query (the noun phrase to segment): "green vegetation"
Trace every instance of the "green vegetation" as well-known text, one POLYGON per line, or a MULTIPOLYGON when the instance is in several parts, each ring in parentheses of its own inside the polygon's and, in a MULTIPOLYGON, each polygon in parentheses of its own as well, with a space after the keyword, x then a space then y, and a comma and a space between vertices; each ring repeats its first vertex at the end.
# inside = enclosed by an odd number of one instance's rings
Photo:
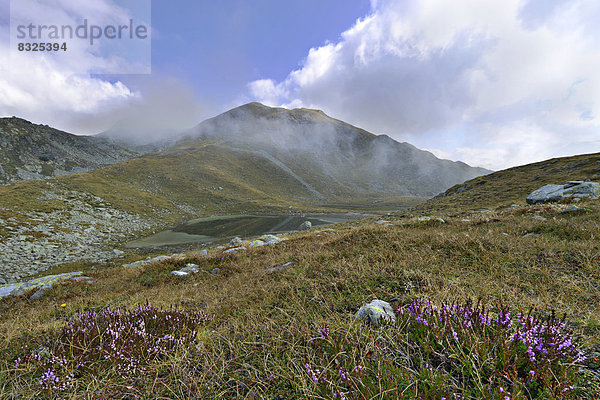
MULTIPOLYGON (((0 397, 17 394, 22 398, 316 398, 379 399, 412 398, 489 398, 498 399, 597 398, 599 391, 597 348, 600 344, 600 250, 596 241, 600 234, 600 205, 595 199, 579 202, 585 213, 559 214, 567 205, 528 206, 521 200, 518 207, 490 207, 490 212, 438 213, 446 222, 420 221, 406 213, 390 217, 394 226, 374 224, 372 219, 341 224, 333 231, 295 233, 285 242, 228 255, 211 248, 207 257, 192 253, 183 258, 132 269, 113 268, 89 274, 95 283, 78 282, 57 287, 34 303, 25 296, 0 301, 1 372, 0 397), (196 335, 157 357, 138 357, 139 374, 123 374, 117 362, 90 358, 110 344, 108 334, 92 336, 76 347, 67 329, 84 316, 102 314, 107 307, 128 316, 130 324, 140 323, 135 310, 147 305, 154 310, 176 310, 186 322, 198 312, 211 316, 181 330, 181 335, 195 329, 196 335), (374 298, 390 301, 399 310, 397 321, 374 329, 350 317, 361 305, 374 298), (542 347, 520 345, 513 335, 519 330, 519 317, 530 329, 555 331, 557 336, 544 336, 542 347), (48 389, 48 367, 53 355, 66 361, 62 377, 73 374, 64 390, 48 389), (444 314, 446 323, 432 319, 452 304, 471 307, 469 317, 457 312, 444 314), (169 274, 191 262, 199 266, 201 272, 184 279, 169 274), (554 341, 562 343, 561 352, 543 352, 554 341), (77 360, 91 360, 92 367, 77 367, 77 360), (480 316, 504 323, 482 324, 480 316), (266 268, 291 262, 291 266, 278 270, 266 268), (547 221, 531 220, 534 215, 543 215, 547 221), (540 237, 523 237, 530 232, 539 232, 540 237)), ((158 328, 147 333, 155 341, 168 335, 158 328)), ((107 323, 96 319, 91 324, 107 323)))
POLYGON ((438 210, 444 212, 457 212, 484 207, 496 207, 500 205, 509 205, 514 202, 521 203, 528 194, 546 184, 562 184, 574 180, 583 180, 600 181, 600 153, 595 153, 554 159, 512 168, 476 178, 463 184, 457 185, 447 190, 444 196, 439 196, 422 206, 420 210, 432 212, 438 210))
POLYGON ((272 213, 276 212, 362 210, 380 212, 411 203, 415 208, 385 217, 392 225, 374 223, 374 218, 338 224, 335 229, 291 234, 286 242, 227 254, 213 247, 206 256, 195 253, 138 268, 124 269, 119 265, 136 257, 133 251, 109 268, 79 263, 64 266, 65 271, 85 267, 93 282, 80 281, 56 286, 37 301, 28 300, 31 294, 0 299, 0 398, 223 398, 227 398, 466 399, 597 399, 600 395, 600 246, 600 205, 598 200, 581 200, 578 213, 562 213, 567 204, 527 206, 524 201, 526 194, 544 184, 600 177, 600 155, 576 156, 503 171, 453 187, 443 196, 418 205, 419 199, 383 197, 376 193, 366 193, 349 204, 319 204, 296 179, 249 153, 234 153, 208 140, 85 173, 0 187, 0 219, 16 218, 0 229, 0 240, 31 213, 69 209, 69 200, 42 199, 47 190, 80 199, 97 208, 111 207, 174 224, 191 215, 272 213), (375 329, 351 318, 360 306, 375 298, 388 301, 399 310, 396 321, 375 329), (194 263, 202 271, 181 279, 170 272, 194 263))

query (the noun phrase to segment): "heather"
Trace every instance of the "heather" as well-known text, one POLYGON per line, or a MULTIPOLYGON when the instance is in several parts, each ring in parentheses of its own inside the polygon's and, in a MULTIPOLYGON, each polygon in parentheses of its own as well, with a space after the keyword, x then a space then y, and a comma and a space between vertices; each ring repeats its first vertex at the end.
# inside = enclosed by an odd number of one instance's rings
POLYGON ((392 224, 377 224, 375 218, 293 234, 279 244, 223 254, 223 249, 209 248, 207 256, 192 251, 180 259, 166 260, 135 268, 122 268, 118 265, 85 273, 93 280, 58 285, 37 301, 28 300, 31 293, 0 300, 0 397, 27 399, 52 398, 253 399, 414 399, 597 399, 599 394, 600 292, 598 246, 600 211, 595 201, 585 200, 577 204, 583 211, 574 214, 562 213, 567 204, 548 207, 502 204, 488 210, 432 214, 445 220, 418 221, 418 216, 405 213, 386 217, 392 224), (376 298, 390 302, 396 311, 396 321, 377 328, 352 318, 360 306, 376 298), (195 263, 199 272, 181 278, 170 273, 195 263))

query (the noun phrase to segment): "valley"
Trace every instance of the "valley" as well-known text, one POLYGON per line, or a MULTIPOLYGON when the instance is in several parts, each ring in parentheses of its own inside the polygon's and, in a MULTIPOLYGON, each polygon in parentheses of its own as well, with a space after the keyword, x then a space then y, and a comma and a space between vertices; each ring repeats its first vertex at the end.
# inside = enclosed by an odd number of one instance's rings
POLYGON ((216 398, 257 397, 329 398, 336 393, 354 393, 356 399, 394 391, 401 386, 439 398, 457 393, 482 398, 510 384, 512 393, 562 393, 571 386, 575 397, 593 399, 599 391, 600 320, 597 239, 600 235, 600 207, 596 198, 567 198, 555 203, 528 205, 525 196, 546 184, 600 179, 600 153, 566 157, 493 172, 438 159, 411 146, 367 133, 313 110, 275 109, 252 103, 202 123, 170 147, 84 172, 0 185, 0 344, 5 349, 0 360, 0 397, 16 390, 28 397, 91 394, 92 398, 182 397, 216 398), (509 309, 522 321, 528 310, 545 329, 551 326, 572 353, 553 353, 538 364, 508 334, 522 325, 482 324, 483 320, 508 318, 509 309), (359 306, 375 298, 389 302, 396 322, 371 327, 352 318, 359 306), (102 346, 117 320, 137 324, 145 317, 144 324, 162 320, 141 340, 129 329, 117 352, 102 346), (98 337, 84 339, 81 352, 63 353, 65 345, 86 336, 87 329, 64 328, 79 318, 97 325, 98 337), (454 330, 424 323, 418 308, 425 314, 444 310, 454 330), (40 388, 40 374, 51 369, 65 389, 40 388), (140 376, 122 372, 123 353, 149 373, 140 376), (179 347, 165 347, 169 337, 178 338, 179 347), (498 365, 500 348, 512 355, 498 365), (146 359, 150 345, 158 351, 155 359, 146 359), (486 383, 482 383, 467 371, 476 369, 486 383), (34 349, 49 349, 52 359, 34 349), (552 318, 565 314, 566 325, 552 318), (353 378, 339 380, 340 371, 353 378), (455 314, 459 305, 469 312, 455 314), (477 358, 464 355, 476 350, 477 358), (314 132, 324 133, 319 142, 314 132))

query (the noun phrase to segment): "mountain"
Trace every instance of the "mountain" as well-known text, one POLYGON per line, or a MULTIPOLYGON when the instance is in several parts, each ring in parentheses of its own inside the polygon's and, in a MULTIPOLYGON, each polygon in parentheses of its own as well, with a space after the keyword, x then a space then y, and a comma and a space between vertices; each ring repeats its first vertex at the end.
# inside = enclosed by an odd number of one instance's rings
POLYGON ((203 122, 185 134, 185 138, 167 149, 133 158, 135 152, 101 138, 79 137, 14 118, 3 120, 2 137, 11 147, 3 145, 3 169, 13 164, 12 177, 32 170, 40 176, 44 166, 46 175, 112 163, 123 157, 130 159, 87 172, 67 175, 40 185, 33 182, 0 190, 0 205, 9 208, 16 200, 29 211, 39 208, 35 200, 44 193, 55 190, 57 196, 68 196, 69 191, 97 196, 111 204, 114 208, 169 223, 191 215, 242 212, 282 212, 290 208, 303 210, 342 209, 365 209, 365 205, 388 210, 398 209, 425 197, 431 197, 458 183, 489 172, 480 168, 473 168, 463 163, 441 160, 406 143, 399 143, 384 135, 378 136, 328 116, 317 110, 272 108, 256 103, 250 103, 203 122), (26 203, 22 201, 24 192, 28 193, 26 203))
POLYGON ((87 171, 135 157, 138 153, 123 146, 98 137, 73 135, 44 125, 37 125, 20 118, 0 118, 0 184, 27 179, 38 179, 47 177, 87 171))
POLYGON ((259 103, 249 103, 205 121, 186 133, 189 138, 179 143, 178 149, 187 146, 188 150, 200 149, 206 140, 213 140, 213 145, 241 154, 251 154, 273 168, 286 173, 291 177, 316 199, 321 200, 343 199, 362 194, 376 193, 426 197, 433 196, 456 184, 492 172, 482 168, 474 168, 463 163, 439 159, 429 152, 420 150, 407 143, 400 143, 385 135, 376 135, 328 116, 320 110, 272 108, 259 103))

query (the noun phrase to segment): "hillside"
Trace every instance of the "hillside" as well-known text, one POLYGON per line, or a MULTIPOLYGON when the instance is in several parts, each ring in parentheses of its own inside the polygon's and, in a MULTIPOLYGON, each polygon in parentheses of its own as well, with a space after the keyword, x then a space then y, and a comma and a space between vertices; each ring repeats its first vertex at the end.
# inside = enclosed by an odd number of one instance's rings
POLYGON ((423 151, 407 143, 400 143, 385 135, 378 136, 333 118, 318 110, 273 108, 257 103, 249 103, 205 121, 187 133, 190 138, 175 148, 196 151, 203 146, 203 140, 214 139, 217 145, 238 153, 246 153, 262 159, 262 163, 286 173, 305 189, 313 199, 320 201, 335 201, 341 199, 350 199, 356 196, 376 193, 423 197, 433 196, 453 185, 492 172, 481 168, 473 168, 463 163, 439 159, 429 152, 423 151))
MULTIPOLYGON (((39 398, 132 398, 285 399, 289 398, 406 399, 598 399, 600 395, 600 281, 598 241, 600 234, 600 202, 592 199, 581 200, 576 211, 567 212, 568 204, 526 205, 525 198, 530 191, 546 183, 596 177, 598 155, 584 155, 514 168, 468 182, 465 189, 455 188, 422 206, 384 218, 372 218, 286 235, 286 240, 270 246, 216 247, 165 257, 159 261, 122 268, 131 257, 111 261, 108 267, 85 270, 86 277, 45 290, 40 299, 32 299, 35 289, 18 296, 0 299, 0 397, 39 398), (396 319, 376 328, 352 317, 358 309, 374 298, 390 302, 396 319), (193 267, 198 272, 182 277, 171 272, 193 267), (429 219, 414 214, 430 212, 429 219)), ((101 173, 117 172, 113 165, 101 173)), ((60 178, 64 185, 74 177, 60 178)), ((96 199, 96 207, 108 208, 96 199)))
POLYGON ((77 136, 43 125, 37 125, 19 118, 0 118, 0 184, 29 179, 39 179, 54 176, 87 171, 135 157, 138 153, 120 145, 112 143, 105 139, 87 136, 77 136))
POLYGON ((490 208, 501 206, 508 206, 512 203, 522 203, 528 194, 546 184, 563 184, 568 181, 579 180, 600 181, 600 153, 593 153, 568 157, 556 158, 540 162, 511 168, 476 178, 461 184, 455 185, 439 195, 418 207, 419 210, 453 212, 469 209, 490 208))
MULTIPOLYGON (((332 211, 388 212, 411 206, 457 183, 488 171, 469 167, 465 164, 441 160, 410 145, 396 142, 386 136, 377 136, 329 117, 319 111, 277 109, 251 103, 216 117, 201 124, 183 140, 165 150, 146 154, 84 173, 76 173, 76 167, 71 168, 71 174, 41 181, 24 181, 0 187, 0 283, 13 281, 65 263, 98 262, 113 258, 122 244, 132 238, 164 230, 189 218, 219 214, 274 213, 292 213, 332 211)), ((16 176, 24 176, 22 170, 41 168, 49 175, 65 172, 57 167, 63 163, 88 168, 113 161, 103 157, 116 148, 102 139, 75 136, 17 119, 6 119, 3 137, 10 142, 1 151, 15 167, 16 176)), ((135 154, 117 146, 117 155, 128 158, 135 154)))

